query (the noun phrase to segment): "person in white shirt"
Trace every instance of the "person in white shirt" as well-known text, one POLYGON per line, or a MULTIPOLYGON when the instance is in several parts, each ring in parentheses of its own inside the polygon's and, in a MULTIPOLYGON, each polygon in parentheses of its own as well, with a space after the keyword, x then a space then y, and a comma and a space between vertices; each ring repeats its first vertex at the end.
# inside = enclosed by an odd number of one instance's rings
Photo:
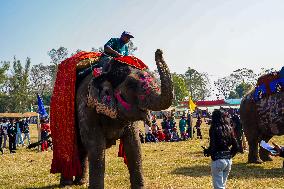
POLYGON ((2 134, 3 138, 4 139, 2 148, 6 148, 7 141, 8 137, 8 131, 7 133, 8 129, 8 121, 4 119, 2 125, 3 130, 2 134))

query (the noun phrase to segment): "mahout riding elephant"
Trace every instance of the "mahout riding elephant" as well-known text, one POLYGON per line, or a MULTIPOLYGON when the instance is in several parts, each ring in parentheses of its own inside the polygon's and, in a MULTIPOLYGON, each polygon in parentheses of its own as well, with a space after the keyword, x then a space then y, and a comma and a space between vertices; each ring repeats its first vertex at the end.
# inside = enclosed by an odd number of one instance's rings
POLYGON ((76 95, 76 111, 77 121, 76 125, 79 132, 78 140, 80 159, 82 166, 82 175, 75 178, 74 182, 65 178, 61 175, 61 185, 72 184, 82 184, 86 183, 86 174, 89 166, 89 184, 90 188, 104 188, 105 160, 105 150, 115 144, 117 139, 122 139, 130 177, 131 188, 144 188, 144 183, 142 166, 141 147, 139 135, 139 129, 137 126, 137 121, 142 120, 147 120, 149 110, 162 110, 167 108, 171 105, 173 97, 173 89, 171 77, 168 67, 162 56, 162 51, 158 49, 155 54, 155 59, 160 77, 161 84, 158 84, 157 79, 147 70, 141 70, 128 65, 115 62, 111 64, 110 70, 99 78, 95 78, 90 74, 77 84, 76 95), (104 106, 103 99, 107 99, 110 104, 109 106, 104 106))
POLYGON ((284 135, 284 93, 282 89, 277 87, 283 85, 283 78, 282 80, 276 72, 267 76, 263 76, 264 84, 260 82, 259 86, 252 90, 246 95, 244 96, 240 106, 240 113, 241 121, 249 146, 248 163, 261 163, 264 161, 272 161, 272 159, 269 155, 269 152, 260 147, 259 150, 259 144, 261 140, 268 142, 273 136, 280 135, 284 135))

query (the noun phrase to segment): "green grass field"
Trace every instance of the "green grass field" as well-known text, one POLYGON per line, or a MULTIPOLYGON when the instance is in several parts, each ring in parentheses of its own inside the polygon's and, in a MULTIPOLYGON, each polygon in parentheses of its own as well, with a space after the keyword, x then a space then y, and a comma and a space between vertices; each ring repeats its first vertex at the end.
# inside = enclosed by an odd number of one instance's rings
MULTIPOLYGON (((174 143, 160 143, 142 144, 144 174, 146 184, 146 188, 152 189, 156 188, 161 189, 179 188, 200 189, 212 188, 210 170, 210 158, 203 156, 201 145, 208 146, 208 125, 203 125, 203 129, 204 139, 195 139, 187 141, 174 143)), ((37 152, 37 150, 28 150, 24 147, 20 147, 15 154, 10 154, 6 148, 5 154, 0 156, 0 188, 10 189, 15 188, 59 188, 59 175, 49 173, 52 156, 52 151, 46 152, 37 152)), ((284 170, 282 167, 283 159, 275 156, 273 162, 267 162, 260 165, 247 164, 247 152, 243 154, 238 154, 233 160, 233 164, 231 172, 228 179, 227 188, 254 189, 259 188, 263 189, 274 188, 284 188, 284 170)), ((106 157, 106 165, 105 188, 115 188, 119 189, 126 188, 131 188, 128 180, 129 174, 122 158, 117 157, 118 144, 107 150, 106 157)), ((31 128, 32 141, 36 141, 37 134, 36 127, 34 124, 31 128)), ((280 144, 284 144, 284 136, 280 137, 274 137, 272 140, 280 144)), ((86 188, 86 186, 77 186, 72 188, 86 188)))

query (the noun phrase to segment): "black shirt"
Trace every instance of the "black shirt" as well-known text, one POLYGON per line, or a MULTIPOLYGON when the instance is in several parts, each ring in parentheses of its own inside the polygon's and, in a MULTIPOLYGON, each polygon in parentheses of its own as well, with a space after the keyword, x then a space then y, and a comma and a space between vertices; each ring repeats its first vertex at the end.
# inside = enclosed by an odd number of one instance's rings
POLYGON ((210 145, 209 147, 211 155, 211 157, 214 161, 214 155, 218 152, 223 152, 228 151, 231 155, 232 157, 235 156, 238 151, 238 144, 232 128, 232 127, 229 126, 224 124, 225 125, 211 126, 209 131, 210 141, 210 145))

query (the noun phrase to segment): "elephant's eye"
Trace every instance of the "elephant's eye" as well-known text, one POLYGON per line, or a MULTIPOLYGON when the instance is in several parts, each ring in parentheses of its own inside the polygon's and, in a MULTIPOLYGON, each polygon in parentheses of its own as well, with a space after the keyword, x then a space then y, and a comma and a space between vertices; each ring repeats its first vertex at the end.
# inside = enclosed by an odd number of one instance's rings
POLYGON ((127 85, 126 83, 127 88, 135 90, 137 88, 138 84, 138 82, 136 80, 132 79, 130 79, 127 83, 127 85))
POLYGON ((140 73, 139 76, 139 78, 144 79, 145 79, 145 75, 144 75, 140 73))

